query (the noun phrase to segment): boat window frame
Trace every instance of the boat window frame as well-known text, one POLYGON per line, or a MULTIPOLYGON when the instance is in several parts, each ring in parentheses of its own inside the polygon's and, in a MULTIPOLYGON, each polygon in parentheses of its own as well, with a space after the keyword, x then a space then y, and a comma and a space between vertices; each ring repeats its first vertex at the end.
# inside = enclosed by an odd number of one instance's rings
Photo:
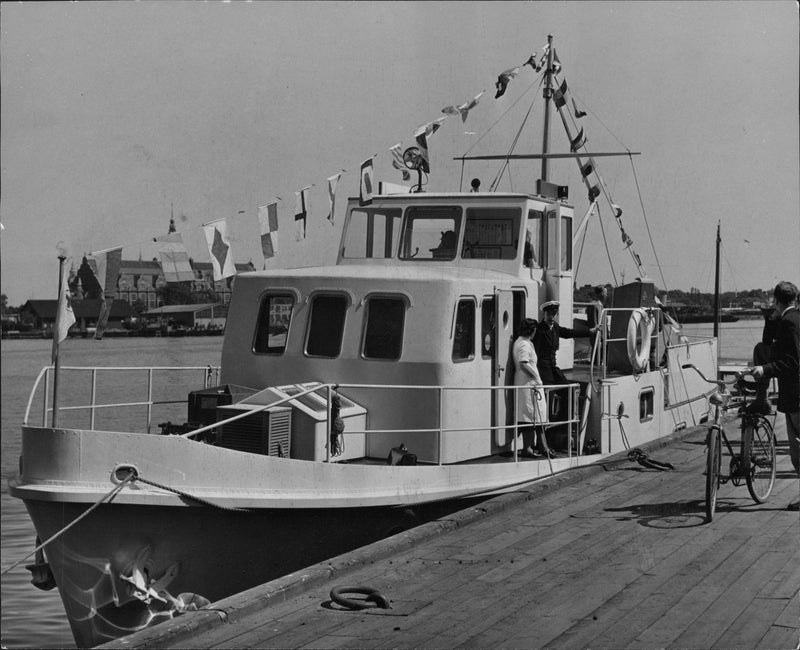
POLYGON ((394 292, 379 291, 370 293, 365 295, 361 303, 364 308, 364 316, 362 320, 362 332, 359 351, 361 358, 367 361, 388 362, 395 362, 400 360, 403 356, 405 342, 406 322, 406 317, 408 310, 411 306, 409 298, 406 294, 394 292), (374 299, 387 299, 396 300, 402 304, 404 308, 399 334, 400 341, 399 352, 396 357, 385 357, 367 356, 366 351, 367 336, 370 320, 370 302, 374 299))
MULTIPOLYGON (((459 204, 449 205, 428 204, 419 206, 413 205, 409 206, 404 210, 397 251, 397 259, 404 262, 411 261, 416 262, 433 263, 452 262, 459 257, 460 246, 463 235, 464 213, 464 206, 459 204), (412 255, 403 255, 406 244, 406 239, 413 235, 413 230, 409 232, 409 224, 415 220, 414 213, 424 211, 441 212, 450 211, 455 212, 453 230, 455 237, 452 255, 447 257, 417 257, 420 248, 412 255)), ((436 219, 447 219, 447 216, 443 216, 436 219)), ((432 251, 437 249, 428 249, 432 251)))
POLYGON ((546 213, 545 209, 541 209, 529 208, 525 226, 525 245, 523 245, 523 267, 528 268, 539 269, 543 268, 543 261, 546 255, 545 244, 545 217, 546 213), (537 242, 531 242, 531 255, 529 259, 526 255, 525 247, 528 243, 528 232, 536 232, 537 242), (538 221, 538 225, 532 229, 528 227, 531 223, 538 221))
MULTIPOLYGON (((336 359, 341 358, 347 326, 347 314, 353 304, 353 298, 349 291, 344 290, 326 289, 320 289, 310 294, 307 299, 308 307, 308 313, 305 336, 303 347, 303 355, 308 358, 321 359, 336 359), (309 343, 312 333, 312 329, 314 321, 314 308, 317 300, 324 297, 339 298, 344 298, 344 307, 342 315, 341 330, 338 343, 338 352, 334 355, 313 354, 308 351, 309 343)), ((330 321, 326 319, 328 325, 330 321)))
POLYGON ((652 421, 655 417, 654 409, 655 405, 655 390, 653 386, 648 386, 642 388, 639 392, 638 400, 639 404, 639 419, 640 423, 652 421))
POLYGON ((518 260, 520 252, 519 239, 520 224, 523 218, 523 208, 519 206, 502 206, 496 207, 479 205, 466 207, 463 214, 463 241, 459 249, 458 259, 488 259, 505 261, 518 260), (506 241, 481 241, 480 237, 472 244, 467 239, 470 222, 488 229, 490 224, 496 226, 494 233, 487 233, 493 235, 504 234, 506 241), (482 253, 476 256, 476 252, 482 253))
POLYGON ((353 206, 348 213, 344 231, 342 235, 340 254, 342 259, 353 260, 376 260, 395 259, 399 253, 399 249, 402 238, 402 228, 404 221, 404 210, 399 207, 353 206), (364 246, 364 256, 347 254, 348 243, 351 249, 353 242, 348 239, 355 216, 361 214, 365 215, 367 223, 364 231, 366 239, 358 244, 364 246), (385 217, 383 238, 384 242, 384 249, 382 253, 375 254, 374 246, 375 234, 379 229, 375 229, 374 224, 376 215, 385 217), (387 231, 389 235, 389 241, 386 240, 387 231), (386 228, 391 223, 391 229, 386 228), (367 251, 371 247, 373 251, 367 251))
POLYGON ((476 358, 475 350, 476 336, 477 310, 478 299, 473 295, 461 295, 455 301, 453 318, 452 337, 453 343, 451 349, 451 361, 454 363, 462 363, 474 361, 476 358), (471 328, 471 348, 468 356, 460 357, 456 357, 456 339, 458 335, 458 331, 460 308, 461 304, 470 302, 472 306, 471 315, 472 313, 471 328))
POLYGON ((295 317, 295 309, 299 302, 300 296, 296 290, 283 288, 274 288, 262 292, 258 300, 259 305, 257 314, 256 325, 253 336, 251 347, 251 352, 258 355, 281 356, 285 354, 288 346, 290 334, 295 317), (291 299, 291 307, 289 311, 289 322, 287 326, 284 344, 279 351, 275 351, 271 350, 268 344, 266 350, 261 350, 257 349, 261 327, 265 302, 274 297, 283 297, 291 299))

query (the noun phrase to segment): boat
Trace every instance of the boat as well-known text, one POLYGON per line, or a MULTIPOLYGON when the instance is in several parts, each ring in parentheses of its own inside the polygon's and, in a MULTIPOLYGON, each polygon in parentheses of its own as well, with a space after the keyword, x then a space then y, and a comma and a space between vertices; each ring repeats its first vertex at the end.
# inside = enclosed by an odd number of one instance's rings
MULTIPOLYGON (((707 376, 717 376, 717 339, 677 337, 656 302, 654 283, 645 276, 615 289, 613 303, 602 311, 600 330, 587 363, 575 363, 573 340, 563 340, 556 357, 570 384, 544 387, 549 455, 525 458, 515 411, 521 387, 513 386, 512 345, 522 318, 539 318, 541 304, 557 299, 565 316, 573 314, 573 245, 602 196, 585 164, 604 155, 590 152, 567 130, 571 152, 550 154, 547 136, 541 153, 542 177, 527 192, 478 191, 437 193, 421 192, 424 170, 420 149, 411 146, 403 156, 409 169, 417 172, 417 191, 381 189, 370 198, 349 198, 335 265, 242 273, 235 278, 219 368, 190 368, 158 389, 152 368, 134 382, 146 395, 101 405, 96 376, 113 376, 106 368, 83 373, 91 400, 77 406, 48 407, 48 385, 59 370, 45 367, 33 389, 23 425, 19 473, 9 483, 10 494, 24 501, 38 535, 36 562, 30 566, 36 586, 58 588, 77 644, 82 648, 106 642, 483 499, 623 453, 709 419, 708 389, 696 373, 681 370, 689 361, 707 376), (567 188, 549 180, 547 161, 560 156, 576 159, 589 192, 589 208, 580 226, 572 227, 580 211, 569 201, 567 188), (115 424, 130 404, 145 412, 136 425, 98 425, 95 419, 106 413, 115 424), (155 409, 176 400, 186 422, 157 422, 155 409), (88 414, 89 425, 52 421, 75 413, 88 414), (41 421, 35 424, 32 405, 42 402, 41 421)), ((564 89, 550 36, 541 67, 546 127, 553 104, 564 121, 564 89)))

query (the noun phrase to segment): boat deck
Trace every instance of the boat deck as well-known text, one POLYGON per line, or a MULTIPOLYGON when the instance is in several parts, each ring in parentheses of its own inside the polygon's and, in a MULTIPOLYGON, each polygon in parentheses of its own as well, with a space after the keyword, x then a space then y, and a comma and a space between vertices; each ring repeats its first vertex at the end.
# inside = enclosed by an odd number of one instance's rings
POLYGON ((714 522, 704 522, 704 428, 680 432, 665 446, 643 447, 651 458, 672 463, 676 470, 660 472, 624 459, 576 470, 512 494, 508 494, 214 604, 217 612, 194 612, 114 642, 107 647, 191 647, 195 648, 470 647, 706 647, 795 648, 800 630, 800 529, 798 513, 784 509, 798 497, 799 482, 789 462, 784 416, 777 417, 779 474, 770 501, 758 507, 744 486, 723 485, 714 522), (359 585, 374 588, 391 600, 391 609, 343 610, 329 600, 332 586, 359 585))

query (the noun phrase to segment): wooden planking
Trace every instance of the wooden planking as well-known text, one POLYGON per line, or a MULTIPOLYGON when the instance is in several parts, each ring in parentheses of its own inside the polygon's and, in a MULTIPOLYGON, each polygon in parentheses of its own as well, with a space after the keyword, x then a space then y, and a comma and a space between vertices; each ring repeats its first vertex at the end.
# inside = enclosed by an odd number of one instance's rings
MULTIPOLYGON (((389 559, 369 563, 308 592, 180 643, 180 647, 316 647, 537 647, 572 648, 595 647, 794 647, 797 643, 800 581, 800 529, 797 514, 782 509, 797 493, 797 479, 779 479, 774 496, 763 506, 754 505, 745 487, 722 486, 719 512, 710 526, 704 523, 703 504, 705 450, 701 431, 650 455, 677 465, 674 472, 655 472, 633 464, 597 472, 584 481, 539 492, 531 499, 428 540, 389 559), (396 612, 342 612, 326 604, 331 585, 360 584, 377 588, 396 603, 396 612)), ((790 470, 788 455, 779 455, 781 476, 790 470)))

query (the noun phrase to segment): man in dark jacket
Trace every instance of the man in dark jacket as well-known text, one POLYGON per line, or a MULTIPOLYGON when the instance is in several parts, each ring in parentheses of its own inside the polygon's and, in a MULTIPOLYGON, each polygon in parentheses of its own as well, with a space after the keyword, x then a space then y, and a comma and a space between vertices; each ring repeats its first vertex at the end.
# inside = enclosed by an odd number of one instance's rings
POLYGON ((542 304, 543 318, 540 322, 533 338, 533 343, 537 356, 537 365, 543 384, 563 384, 570 383, 556 364, 556 354, 559 348, 559 338, 586 338, 596 331, 596 326, 585 332, 560 326, 555 319, 558 314, 560 303, 556 301, 549 301, 542 304))
MULTIPOLYGON (((756 379, 778 377, 778 395, 777 410, 785 414, 791 461, 796 472, 800 475, 800 314, 796 306, 798 288, 790 282, 780 282, 773 291, 776 311, 779 315, 775 329, 770 361, 762 365, 756 365, 751 372, 756 379)), ((789 510, 800 510, 800 500, 789 504, 789 510)))

